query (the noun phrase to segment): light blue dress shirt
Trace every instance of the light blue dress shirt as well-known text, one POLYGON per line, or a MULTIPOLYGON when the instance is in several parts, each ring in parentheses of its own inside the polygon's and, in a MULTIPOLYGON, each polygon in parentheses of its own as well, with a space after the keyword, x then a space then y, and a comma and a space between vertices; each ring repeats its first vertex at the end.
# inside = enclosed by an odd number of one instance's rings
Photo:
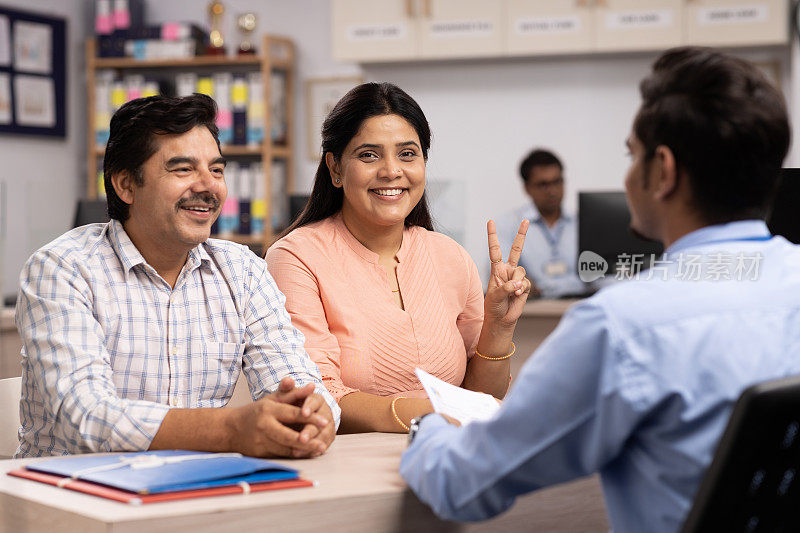
POLYGON ((584 293, 588 288, 576 275, 577 253, 577 221, 575 217, 562 211, 562 215, 553 227, 549 227, 532 202, 498 218, 496 225, 498 236, 504 254, 508 253, 522 221, 526 219, 531 221, 520 262, 525 269, 527 275, 541 291, 544 298, 557 298, 561 296, 584 293), (562 264, 567 268, 563 274, 556 275, 548 274, 547 265, 552 263, 562 264))
POLYGON ((800 373, 800 248, 777 236, 770 239, 767 227, 762 221, 742 221, 700 229, 679 239, 653 268, 638 279, 618 283, 571 307, 555 330, 527 362, 495 418, 458 429, 435 414, 424 419, 415 440, 402 457, 400 471, 416 494, 443 518, 466 521, 487 519, 510 507, 518 495, 600 471, 611 525, 616 532, 675 531, 681 526, 739 393, 750 384, 800 373))

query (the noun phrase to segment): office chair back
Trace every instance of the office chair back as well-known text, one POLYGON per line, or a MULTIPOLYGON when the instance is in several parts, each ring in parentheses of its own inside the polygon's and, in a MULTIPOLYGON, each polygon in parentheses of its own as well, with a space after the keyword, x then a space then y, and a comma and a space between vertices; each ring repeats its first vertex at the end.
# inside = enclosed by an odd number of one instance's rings
POLYGON ((82 199, 78 201, 73 224, 73 227, 79 227, 87 224, 108 222, 107 200, 90 200, 82 199))
POLYGON ((800 531, 800 513, 798 509, 800 466, 800 376, 757 384, 745 390, 737 401, 726 429, 719 443, 711 465, 702 481, 682 531, 688 533, 715 531, 759 532, 764 531, 800 531))
POLYGON ((21 394, 21 376, 12 378, 0 379, 0 457, 7 458, 13 456, 18 446, 18 430, 20 425, 19 412, 19 405, 21 394))

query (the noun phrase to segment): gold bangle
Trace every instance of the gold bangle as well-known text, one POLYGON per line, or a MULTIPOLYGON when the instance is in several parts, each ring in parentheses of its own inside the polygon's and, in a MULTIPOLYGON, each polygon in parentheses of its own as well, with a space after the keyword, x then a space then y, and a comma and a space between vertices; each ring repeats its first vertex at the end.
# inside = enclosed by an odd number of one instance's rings
POLYGON ((496 357, 489 357, 482 354, 475 350, 475 355, 476 355, 484 359, 491 360, 504 360, 509 358, 514 355, 516 349, 515 345, 512 340, 511 344, 512 348, 510 353, 504 356, 496 357))
POLYGON ((403 422, 397 414, 395 405, 398 400, 402 399, 406 399, 406 397, 397 397, 392 400, 391 405, 391 410, 393 415, 396 420, 403 428, 407 432, 409 431, 409 427, 405 424, 403 422))

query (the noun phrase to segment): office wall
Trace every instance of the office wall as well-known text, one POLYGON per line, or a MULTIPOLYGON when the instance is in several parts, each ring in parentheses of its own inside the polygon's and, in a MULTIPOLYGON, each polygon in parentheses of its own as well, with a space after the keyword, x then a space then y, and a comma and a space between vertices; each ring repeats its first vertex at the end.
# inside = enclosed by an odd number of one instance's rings
POLYGON ((76 200, 84 191, 85 115, 85 94, 83 44, 87 32, 84 0, 27 0, 3 3, 10 8, 63 17, 67 20, 67 65, 66 102, 67 134, 66 139, 0 134, 0 180, 5 194, 0 201, 0 278, 3 296, 16 293, 20 269, 33 251, 65 231, 71 224, 76 200))

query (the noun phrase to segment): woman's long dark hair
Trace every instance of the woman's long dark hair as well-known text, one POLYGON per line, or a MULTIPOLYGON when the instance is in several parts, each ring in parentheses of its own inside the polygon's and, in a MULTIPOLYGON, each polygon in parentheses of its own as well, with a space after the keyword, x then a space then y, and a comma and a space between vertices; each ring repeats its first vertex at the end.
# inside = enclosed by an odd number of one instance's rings
MULTIPOLYGON (((358 132, 364 121, 375 116, 394 114, 404 118, 415 130, 419 138, 424 159, 427 160, 431 136, 429 125, 423 112, 415 100, 397 86, 389 83, 365 83, 350 90, 336 105, 324 121, 322 128, 322 154, 309 200, 299 217, 282 233, 281 238, 296 229, 331 216, 341 210, 343 203, 343 190, 334 186, 325 159, 326 154, 330 152, 336 161, 340 161, 343 151, 347 145, 358 132)), ((433 227, 425 193, 405 219, 405 226, 419 226, 431 231, 433 227)))

